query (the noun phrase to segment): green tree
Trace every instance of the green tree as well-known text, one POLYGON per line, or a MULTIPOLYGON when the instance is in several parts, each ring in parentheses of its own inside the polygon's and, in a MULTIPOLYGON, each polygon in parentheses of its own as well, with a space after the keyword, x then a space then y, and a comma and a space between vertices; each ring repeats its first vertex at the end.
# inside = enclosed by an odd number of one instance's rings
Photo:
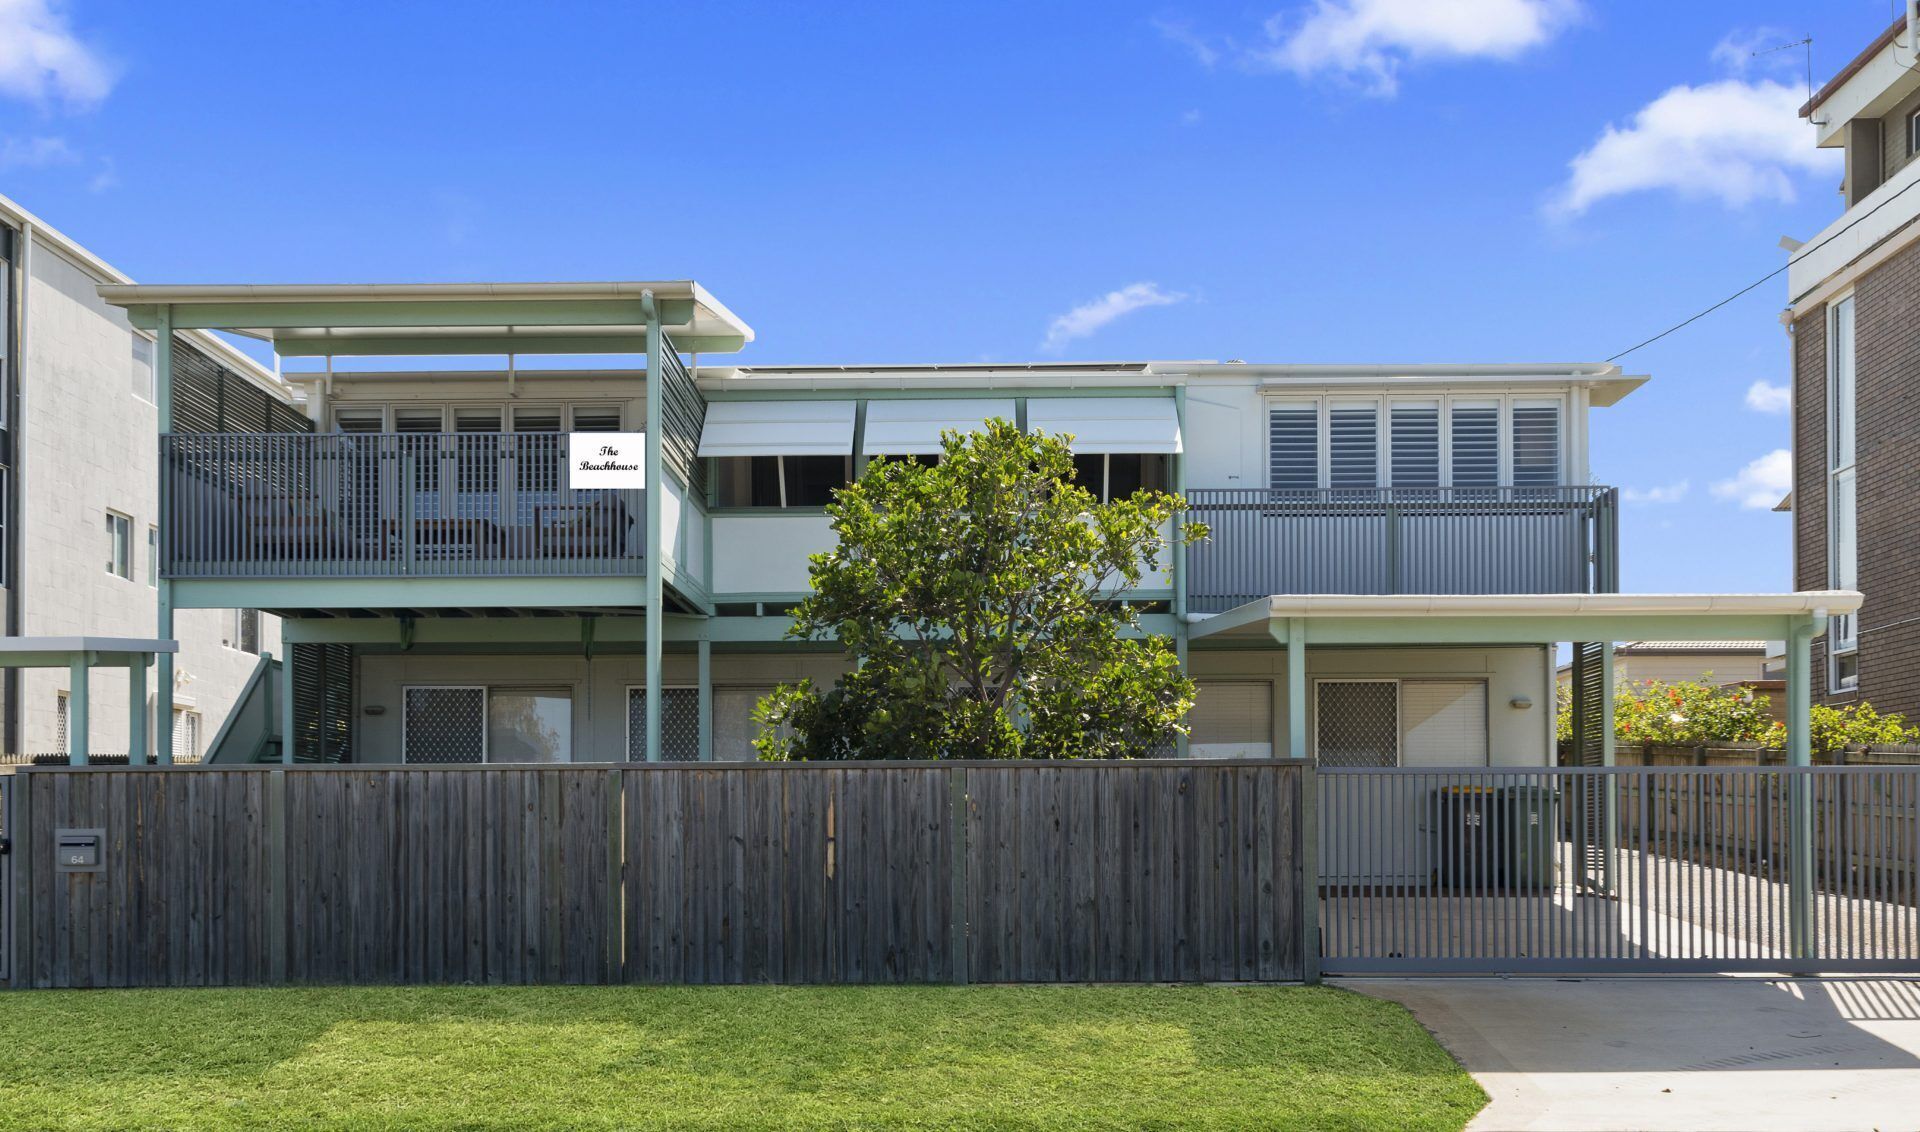
MULTIPOLYGON (((812 594, 795 609, 792 639, 837 641, 856 663, 827 690, 809 681, 780 687, 758 705, 758 748, 766 759, 1112 758, 1143 757, 1182 728, 1195 692, 1166 639, 1126 635, 1139 626, 1139 611, 1118 597, 1159 567, 1183 503, 1165 492, 1145 491, 1103 505, 1074 481, 1072 456, 1065 438, 1024 433, 999 419, 970 435, 947 432, 938 464, 876 460, 827 507, 838 545, 811 558, 812 594)), ((1174 537, 1189 542, 1206 537, 1205 526, 1189 523, 1174 537)))

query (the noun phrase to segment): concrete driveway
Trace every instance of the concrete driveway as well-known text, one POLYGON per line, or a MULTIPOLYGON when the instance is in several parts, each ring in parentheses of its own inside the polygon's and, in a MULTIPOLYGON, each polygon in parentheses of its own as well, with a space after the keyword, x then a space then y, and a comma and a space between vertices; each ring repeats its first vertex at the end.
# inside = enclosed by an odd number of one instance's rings
POLYGON ((1521 1132, 1525 1130, 1787 1130, 1920 1129, 1920 980, 1865 978, 1778 981, 1755 978, 1717 978, 1332 980, 1347 989, 1404 1003, 1477 1079, 1493 1100, 1469 1128, 1521 1132))

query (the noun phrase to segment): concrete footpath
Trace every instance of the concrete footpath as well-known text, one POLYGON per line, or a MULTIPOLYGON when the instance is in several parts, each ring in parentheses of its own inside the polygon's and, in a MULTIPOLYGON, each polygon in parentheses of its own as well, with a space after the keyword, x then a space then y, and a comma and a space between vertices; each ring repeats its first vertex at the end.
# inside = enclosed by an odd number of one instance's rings
POLYGON ((1738 1132, 1920 1129, 1920 981, 1876 978, 1785 980, 1720 977, 1609 979, 1329 979, 1352 991, 1402 1002, 1470 1072, 1493 1099, 1469 1129, 1520 1132, 1531 1130, 1653 1130, 1738 1132))

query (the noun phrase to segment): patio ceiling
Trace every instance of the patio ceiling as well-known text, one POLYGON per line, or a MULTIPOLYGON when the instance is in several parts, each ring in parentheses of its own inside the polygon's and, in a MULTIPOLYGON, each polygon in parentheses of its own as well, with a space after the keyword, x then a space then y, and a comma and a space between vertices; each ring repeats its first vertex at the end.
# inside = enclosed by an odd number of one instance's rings
POLYGON ((97 288, 105 302, 125 308, 134 327, 156 330, 166 318, 172 330, 222 330, 272 342, 277 353, 285 357, 508 354, 638 354, 647 350, 643 295, 652 292, 663 330, 678 350, 705 353, 737 351, 754 338, 753 330, 694 281, 558 283, 249 285, 106 284, 97 288))
POLYGON ((1863 596, 1851 590, 1770 594, 1304 595, 1274 595, 1193 623, 1189 631, 1190 641, 1270 645, 1297 630, 1306 644, 1546 644, 1569 641, 1611 641, 1661 639, 1724 640, 1783 639, 1810 621, 1816 633, 1824 629, 1824 617, 1857 611, 1863 596))

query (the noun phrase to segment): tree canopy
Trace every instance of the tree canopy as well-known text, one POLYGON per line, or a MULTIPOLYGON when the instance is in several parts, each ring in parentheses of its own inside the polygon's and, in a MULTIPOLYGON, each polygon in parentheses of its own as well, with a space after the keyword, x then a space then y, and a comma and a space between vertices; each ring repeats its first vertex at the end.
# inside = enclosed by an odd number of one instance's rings
MULTIPOLYGON (((1165 492, 1148 490, 1103 504, 1075 481, 1071 450, 1063 437, 1025 433, 997 419, 971 435, 946 433, 939 463, 877 459, 827 507, 838 545, 810 559, 812 593, 794 610, 793 639, 836 640, 856 665, 827 689, 808 681, 779 687, 757 710, 763 759, 1140 758, 1166 748, 1193 702, 1195 690, 1166 638, 1138 634, 1140 610, 1120 597, 1161 568, 1183 503, 1165 492)), ((1188 523, 1172 536, 1186 542, 1206 537, 1205 526, 1188 523)))

